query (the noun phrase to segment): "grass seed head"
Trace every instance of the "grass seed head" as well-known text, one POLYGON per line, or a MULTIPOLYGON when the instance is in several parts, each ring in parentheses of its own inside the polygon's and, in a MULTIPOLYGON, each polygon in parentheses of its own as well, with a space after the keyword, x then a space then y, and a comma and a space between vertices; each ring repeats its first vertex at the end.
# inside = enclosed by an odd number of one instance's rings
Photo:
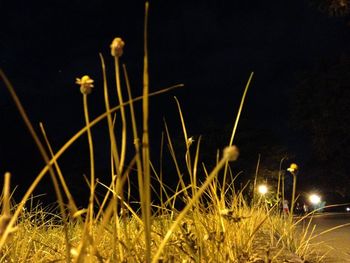
POLYGON ((293 162, 287 170, 292 173, 296 172, 298 169, 298 165, 294 163, 293 162))
POLYGON ((192 137, 188 138, 186 143, 188 148, 189 147, 194 143, 192 142, 196 141, 193 139, 193 135, 192 137))
POLYGON ((117 37, 112 42, 110 46, 111 50, 111 55, 114 57, 121 57, 123 53, 123 49, 125 45, 124 41, 121 38, 117 37))
POLYGON ((227 146, 224 150, 224 153, 223 154, 225 159, 227 159, 229 161, 236 161, 238 158, 239 154, 239 150, 237 146, 233 145, 228 147, 227 146))
POLYGON ((87 95, 91 93, 93 86, 94 88, 93 82, 94 84, 94 80, 89 77, 88 75, 85 75, 81 78, 76 78, 76 84, 80 85, 80 89, 81 93, 87 95))

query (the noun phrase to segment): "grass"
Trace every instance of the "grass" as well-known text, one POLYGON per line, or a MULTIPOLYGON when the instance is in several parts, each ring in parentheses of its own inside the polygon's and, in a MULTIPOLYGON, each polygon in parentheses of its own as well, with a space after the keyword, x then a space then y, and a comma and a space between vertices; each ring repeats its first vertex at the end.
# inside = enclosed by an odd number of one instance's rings
POLYGON ((244 189, 236 189, 234 185, 235 177, 232 173, 231 166, 238 157, 238 149, 233 143, 236 130, 253 73, 249 78, 243 94, 228 146, 217 157, 217 164, 211 172, 207 171, 205 164, 200 164, 201 139, 194 141, 188 134, 184 115, 179 100, 176 101, 180 117, 186 152, 184 159, 178 159, 179 154, 174 151, 171 134, 165 122, 165 136, 162 140, 162 146, 167 145, 174 164, 179 183, 177 189, 170 189, 162 180, 165 176, 162 169, 157 171, 152 164, 150 157, 150 146, 148 130, 149 109, 149 97, 167 92, 183 85, 178 85, 152 93, 149 92, 147 41, 147 27, 148 5, 146 3, 143 85, 143 96, 133 98, 126 66, 120 67, 120 58, 124 42, 119 38, 112 43, 112 53, 114 60, 118 105, 111 108, 104 57, 100 54, 103 77, 103 88, 106 111, 94 120, 89 120, 88 99, 93 86, 93 80, 87 76, 77 79, 83 98, 85 126, 55 153, 52 149, 43 124, 40 124, 43 142, 39 138, 34 129, 11 84, 1 70, 0 75, 15 102, 45 161, 46 165, 32 183, 19 203, 11 205, 10 173, 6 173, 1 202, 2 213, 0 219, 0 262, 199 262, 263 262, 277 262, 288 252, 307 259, 312 251, 309 230, 310 225, 300 232, 296 231, 296 224, 291 215, 287 218, 281 214, 277 204, 271 207, 262 198, 244 199, 244 189), (57 161, 79 137, 87 134, 90 158, 90 178, 86 178, 90 189, 90 196, 86 207, 79 209, 61 171, 57 161), (111 158, 111 172, 110 181, 104 182, 97 181, 94 175, 93 129, 95 124, 107 118, 109 134, 111 158), (32 192, 48 171, 55 187, 58 205, 55 209, 33 205, 32 192), (131 204, 129 178, 132 169, 137 171, 139 195, 138 210, 131 204), (142 134, 135 115, 134 104, 142 101, 142 134), (100 200, 95 193, 96 186, 106 188, 106 195, 100 200), (127 145, 127 127, 131 127, 134 145, 127 145), (128 100, 123 99, 121 81, 124 76, 128 100), (159 204, 155 205, 151 199, 151 192, 158 197, 159 204), (128 159, 126 152, 134 152, 133 158, 128 159), (127 123, 126 113, 129 112, 131 122, 127 123), (121 125, 116 127, 115 120, 121 120, 121 125), (156 179, 159 190, 152 184, 156 179), (183 208, 179 209, 176 203, 181 203, 183 208), (221 174, 224 181, 218 181, 221 174))

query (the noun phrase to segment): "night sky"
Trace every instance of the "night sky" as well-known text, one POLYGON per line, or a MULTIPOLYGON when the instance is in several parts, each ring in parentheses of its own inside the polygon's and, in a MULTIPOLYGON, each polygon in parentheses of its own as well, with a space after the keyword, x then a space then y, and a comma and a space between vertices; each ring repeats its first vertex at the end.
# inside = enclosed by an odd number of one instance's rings
MULTIPOLYGON (((151 138, 154 142, 152 153, 156 155, 165 117, 175 141, 181 139, 180 123, 173 95, 178 98, 182 106, 189 134, 196 138, 203 136, 204 158, 215 158, 215 149, 221 149, 229 142, 230 134, 245 85, 251 72, 255 72, 236 136, 236 143, 241 150, 239 169, 245 171, 245 178, 251 178, 259 153, 272 165, 271 170, 278 168, 280 155, 276 156, 274 150, 289 154, 290 159, 284 164, 285 168, 293 161, 301 165, 300 188, 313 187, 314 177, 312 163, 314 156, 308 131, 293 130, 294 91, 300 81, 300 73, 311 71, 321 61, 350 55, 350 31, 346 17, 331 17, 311 5, 309 1, 290 1, 227 1, 150 1, 149 21, 150 90, 155 91, 175 84, 184 83, 184 87, 151 99, 151 138)), ((95 88, 89 98, 91 119, 104 111, 99 52, 104 55, 110 77, 110 94, 113 94, 113 61, 108 47, 115 36, 122 37, 126 44, 121 61, 127 65, 134 97, 142 94, 143 33, 144 1, 138 1, 12 1, 0 0, 0 66, 14 86, 32 122, 39 132, 38 122, 43 122, 55 151, 68 139, 84 125, 82 98, 74 79, 88 73, 95 81, 95 88)), ((20 194, 35 177, 44 164, 9 95, 1 82, 0 87, 0 174, 9 171, 13 173, 14 184, 19 186, 17 190, 20 194)), ((88 151, 84 135, 60 161, 63 171, 77 190, 83 183, 82 174, 88 174, 88 151)), ((106 129, 104 123, 93 130, 96 140, 98 175, 102 178, 107 174, 109 153, 106 129)), ((49 180, 39 187, 45 193, 50 184, 49 180)))

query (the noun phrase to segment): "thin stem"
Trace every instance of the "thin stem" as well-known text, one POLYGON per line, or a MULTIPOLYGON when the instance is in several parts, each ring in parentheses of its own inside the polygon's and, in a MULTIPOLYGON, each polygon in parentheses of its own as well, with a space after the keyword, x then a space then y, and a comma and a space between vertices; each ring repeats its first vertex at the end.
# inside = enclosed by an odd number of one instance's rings
MULTIPOLYGON (((88 128, 87 131, 90 159, 90 188, 89 209, 89 228, 91 232, 92 230, 93 220, 94 210, 93 212, 94 206, 94 198, 95 178, 94 155, 94 150, 92 137, 91 130, 92 129, 88 128)), ((87 126, 89 126, 90 121, 89 119, 88 106, 87 95, 83 94, 84 111, 85 121, 87 126)))
POLYGON ((10 215, 10 180, 11 174, 8 172, 6 172, 4 178, 3 192, 2 211, 1 216, 9 217, 10 215))
POLYGON ((120 110, 122 121, 122 135, 121 146, 120 161, 118 169, 118 174, 119 176, 122 172, 123 167, 125 159, 126 149, 126 143, 127 137, 126 124, 125 109, 123 104, 123 100, 120 81, 119 59, 117 56, 116 56, 114 57, 115 65, 115 73, 117 90, 119 105, 121 105, 120 110))
POLYGON ((284 202, 285 198, 285 182, 284 173, 282 173, 282 191, 281 189, 282 193, 282 204, 284 202))
MULTIPOLYGON (((107 118, 109 133, 111 145, 111 149, 114 162, 116 169, 119 167, 119 156, 118 154, 116 140, 113 127, 113 123, 112 116, 110 111, 110 107, 108 91, 108 87, 106 73, 106 69, 104 59, 102 55, 103 54, 99 54, 101 62, 103 77, 104 95, 107 118)), ((122 106, 123 105, 120 105, 120 110, 122 106)))
MULTIPOLYGON (((125 109, 123 105, 123 100, 120 81, 119 59, 118 56, 114 56, 115 66, 115 75, 116 79, 117 93, 120 106, 121 104, 120 110, 122 122, 122 131, 121 146, 120 161, 117 173, 116 187, 116 191, 121 197, 123 202, 124 196, 123 191, 123 185, 119 184, 123 169, 125 159, 126 151, 126 145, 127 135, 126 124, 125 109)), ((116 222, 117 232, 118 238, 120 238, 120 226, 119 221, 117 213, 115 217, 116 218, 116 222)), ((121 243, 119 242, 118 241, 119 252, 121 257, 121 261, 124 261, 124 256, 121 243)), ((121 203, 121 208, 123 212, 123 203, 122 201, 121 203)))
MULTIPOLYGON (((282 165, 283 161, 287 158, 286 156, 284 157, 280 160, 279 168, 278 177, 278 183, 276 197, 277 202, 281 201, 280 200, 280 195, 281 181, 282 169, 282 165)), ((283 198, 282 199, 283 201, 283 198)))
POLYGON ((148 48, 147 44, 148 22, 148 17, 149 3, 146 1, 145 8, 144 33, 144 56, 143 83, 143 124, 142 147, 143 173, 144 173, 144 192, 143 217, 145 225, 145 232, 146 254, 146 261, 147 263, 151 262, 151 208, 150 204, 151 202, 150 167, 149 138, 149 129, 148 125, 149 115, 149 84, 148 61, 148 48))
MULTIPOLYGON (((118 204, 118 199, 115 197, 119 194, 117 184, 118 180, 121 176, 125 153, 125 143, 126 139, 122 138, 122 148, 121 159, 120 161, 117 148, 117 144, 114 132, 114 125, 111 114, 108 114, 107 117, 109 134, 111 146, 112 160, 111 166, 112 174, 112 187, 114 190, 113 198, 115 202, 115 206, 113 208, 114 217, 116 221, 113 225, 113 233, 117 232, 117 238, 120 239, 120 232, 117 223, 119 223, 117 210, 118 204), (114 166, 117 171, 116 173, 116 177, 114 177, 114 166)), ((100 58, 101 62, 103 76, 104 90, 104 95, 106 111, 109 112, 110 110, 109 98, 105 64, 102 54, 100 54, 100 58)), ((122 113, 123 125, 123 137, 124 135, 124 128, 125 118, 123 102, 120 94, 119 65, 116 57, 116 68, 117 88, 120 105, 120 109, 122 113)), ((117 240, 113 239, 113 258, 116 259, 116 241, 117 240)), ((124 255, 120 243, 118 242, 119 252, 121 256, 121 260, 124 260, 124 255)), ((103 207, 108 197, 109 193, 108 192, 105 197, 103 201, 103 207)), ((99 215, 101 210, 100 210, 96 218, 97 219, 99 215)))
MULTIPOLYGON (((3 234, 0 239, 0 250, 2 249, 9 234, 11 229, 14 225, 24 206, 37 186, 54 163, 56 161, 61 157, 66 150, 84 134, 87 130, 91 128, 108 116, 110 114, 120 109, 120 105, 112 108, 108 111, 102 114, 96 118, 87 125, 74 134, 55 154, 49 161, 42 169, 31 184, 25 193, 18 205, 8 225, 9 226, 3 234)), ((178 84, 149 94, 150 97, 161 94, 167 92, 176 88, 183 87, 183 84, 178 84)), ((6 85, 11 85, 10 87, 13 91, 13 88, 4 74, 0 68, 0 76, 3 78, 6 85)), ((127 105, 133 102, 140 101, 144 97, 140 96, 135 98, 131 101, 125 102, 124 105, 127 105)), ((70 257, 70 249, 67 249, 68 260, 70 257)))
POLYGON ((291 216, 293 216, 293 212, 294 208, 296 188, 297 180, 297 175, 296 173, 292 173, 293 175, 293 190, 292 194, 291 209, 291 216))
MULTIPOLYGON (((180 117, 181 123, 185 141, 186 149, 185 158, 187 169, 189 174, 190 180, 192 187, 192 195, 193 195, 195 191, 193 187, 194 185, 193 180, 193 174, 191 161, 190 148, 190 143, 188 138, 187 131, 184 119, 179 101, 178 100, 175 96, 174 98, 177 104, 178 110, 180 117)), ((188 199, 188 196, 187 197, 188 199)))
POLYGON ((158 260, 165 246, 183 218, 185 217, 187 213, 191 208, 198 200, 202 195, 210 184, 213 181, 217 174, 222 168, 228 160, 227 158, 222 158, 217 165, 209 175, 205 181, 192 198, 191 198, 186 206, 181 212, 168 230, 165 236, 160 244, 154 257, 151 262, 154 263, 158 262, 158 260))
MULTIPOLYGON (((74 213, 78 211, 78 209, 76 205, 73 197, 71 193, 65 180, 61 170, 56 160, 54 163, 54 165, 57 171, 58 177, 61 183, 63 190, 65 193, 69 201, 69 204, 71 211, 72 216, 74 213)), ((47 136, 43 123, 40 122, 39 124, 45 141, 50 153, 51 157, 55 156, 47 136)))
MULTIPOLYGON (((134 140, 134 144, 136 155, 136 164, 137 168, 138 182, 139 186, 143 186, 144 185, 143 180, 142 165, 140 153, 140 141, 138 135, 136 120, 135 115, 134 105, 133 105, 131 89, 129 80, 126 67, 127 66, 123 65, 123 70, 127 88, 129 101, 130 101, 130 110, 132 126, 133 136, 134 140)), ((143 187, 139 187, 139 191, 141 204, 144 203, 144 199, 143 201, 144 196, 143 191, 143 187)))
POLYGON ((257 167, 256 165, 255 175, 253 189, 253 202, 255 202, 255 199, 256 189, 257 191, 256 187, 257 179, 259 170, 261 155, 260 153, 258 156, 257 167))
MULTIPOLYGON (((254 74, 254 72, 251 72, 250 76, 246 85, 245 88, 244 92, 242 96, 241 101, 237 115, 234 125, 230 140, 229 145, 230 146, 232 146, 235 134, 236 134, 236 132, 240 117, 243 107, 246 95, 251 82, 254 74)), ((226 184, 226 180, 228 167, 228 162, 225 166, 223 178, 222 188, 221 197, 221 201, 223 206, 225 205, 224 200, 224 196, 226 184)))
MULTIPOLYGON (((54 187, 55 191, 58 201, 63 220, 65 237, 65 243, 67 252, 66 253, 66 262, 70 262, 70 246, 67 225, 67 220, 62 196, 57 180, 56 176, 53 169, 52 170, 52 165, 44 147, 42 144, 31 123, 22 104, 19 99, 12 85, 2 70, 0 68, 0 76, 3 80, 7 89, 11 95, 12 98, 19 112, 31 135, 34 141, 38 148, 40 153, 46 164, 46 166, 49 171, 54 187)), ((23 205, 21 208, 20 207, 16 208, 17 216, 14 215, 11 219, 8 226, 5 231, 1 237, 0 242, 0 251, 4 244, 17 217, 19 213, 17 210, 22 209, 23 205)), ((24 201, 28 199, 29 195, 24 199, 24 201)))

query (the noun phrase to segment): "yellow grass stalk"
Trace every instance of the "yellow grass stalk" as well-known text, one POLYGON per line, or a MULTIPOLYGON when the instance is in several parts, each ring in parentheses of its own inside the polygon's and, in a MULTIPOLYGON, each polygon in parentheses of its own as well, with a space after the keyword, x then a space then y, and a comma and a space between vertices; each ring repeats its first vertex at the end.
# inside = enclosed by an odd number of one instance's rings
MULTIPOLYGON (((233 145, 234 136, 235 136, 241 113, 242 111, 246 95, 251 82, 254 74, 254 72, 251 72, 250 76, 244 90, 244 92, 242 96, 241 101, 237 115, 232 132, 229 144, 229 146, 233 145)), ((221 197, 222 207, 223 205, 222 209, 226 208, 225 207, 225 203, 224 201, 225 197, 224 196, 226 184, 227 171, 228 167, 228 162, 225 166, 223 178, 222 189, 221 197)))
POLYGON ((179 226, 180 222, 184 219, 186 215, 192 207, 199 199, 204 192, 217 175, 220 170, 224 167, 227 162, 231 160, 233 152, 233 147, 228 147, 224 150, 224 154, 222 158, 216 166, 209 175, 205 181, 202 185, 198 190, 194 196, 190 199, 188 203, 185 207, 177 217, 168 230, 165 236, 159 246, 157 250, 155 255, 152 260, 152 263, 154 263, 158 262, 159 258, 161 255, 165 246, 174 232, 177 227, 179 226))
MULTIPOLYGON (((119 110, 120 105, 110 108, 110 111, 104 113, 97 117, 86 126, 81 129, 76 133, 60 148, 46 165, 42 169, 33 181, 22 198, 13 214, 9 223, 9 228, 13 227, 25 204, 32 194, 34 190, 39 183, 45 175, 50 169, 50 168, 66 150, 83 135, 86 133, 88 128, 91 128, 108 116, 107 115, 119 110)), ((149 94, 149 97, 159 95, 163 93, 168 92, 176 88, 183 87, 183 84, 178 84, 149 94)), ((6 241, 7 237, 11 230, 6 230, 4 234, 0 237, 0 250, 2 249, 6 241)), ((131 100, 134 102, 142 100, 142 95, 131 100)), ((2 71, 0 69, 0 78, 1 76, 4 80, 4 76, 8 82, 4 82, 10 84, 2 71)), ((124 105, 128 105, 132 102, 130 101, 124 103, 124 105)))
POLYGON ((163 182, 161 173, 158 174, 158 173, 152 163, 150 165, 153 173, 156 179, 160 186, 159 190, 159 194, 158 196, 161 204, 164 204, 163 198, 163 194, 165 194, 167 201, 169 198, 169 197, 168 193, 166 189, 166 186, 169 190, 169 187, 165 184, 163 182))
MULTIPOLYGON (((182 178, 182 173, 181 173, 177 159, 170 135, 167 124, 164 119, 164 125, 167 139, 168 143, 168 147, 172 158, 174 163, 181 187, 182 189, 187 189, 185 184, 182 178)), ((188 191, 186 190, 184 192, 185 197, 188 198, 189 198, 188 191)))
MULTIPOLYGON (((112 192, 114 197, 110 202, 106 209, 102 221, 97 230, 95 244, 99 244, 103 236, 102 232, 106 226, 109 222, 114 213, 114 220, 117 222, 114 222, 113 227, 116 226, 117 234, 116 238, 113 239, 113 243, 114 242, 118 242, 118 246, 120 258, 121 262, 124 258, 124 254, 120 240, 121 240, 121 228, 119 220, 119 216, 115 216, 115 208, 119 199, 124 206, 133 214, 135 218, 142 226, 143 222, 139 218, 133 210, 123 199, 119 194, 129 174, 131 169, 135 162, 136 158, 133 159, 123 175, 119 176, 121 177, 120 184, 119 188, 115 189, 112 183, 112 187, 108 187, 100 183, 102 185, 112 192)), ((116 260, 116 255, 113 250, 113 260, 116 260)), ((92 255, 97 251, 93 248, 92 255)), ((113 248, 116 244, 114 243, 113 248)))
MULTIPOLYGON (((94 156, 94 149, 91 130, 92 129, 88 128, 87 131, 89 149, 90 159, 90 186, 89 209, 89 230, 92 231, 93 223, 94 219, 94 199, 95 181, 95 177, 94 156)), ((83 94, 83 98, 84 112, 86 126, 89 126, 90 121, 89 118, 88 105, 87 94, 83 94)))
MULTIPOLYGON (((2 198, 2 209, 0 217, 0 235, 2 235, 5 231, 8 226, 9 221, 11 220, 10 203, 10 180, 11 174, 8 172, 6 172, 4 176, 4 180, 2 198)), ((13 227, 12 230, 14 230, 13 227)))
POLYGON ((115 38, 111 46, 112 50, 112 55, 114 56, 115 68, 115 73, 117 92, 118 97, 119 105, 121 105, 120 110, 122 122, 122 131, 121 146, 120 161, 118 169, 118 174, 121 174, 124 164, 126 152, 126 142, 127 138, 126 121, 125 109, 123 105, 123 99, 120 80, 119 59, 122 53, 122 50, 124 46, 124 42, 119 38, 115 38), (113 52, 113 48, 115 49, 114 51, 120 51, 118 52, 113 52))
POLYGON ((197 145, 195 157, 194 161, 193 170, 193 185, 194 193, 196 192, 197 186, 197 172, 198 168, 199 154, 200 150, 201 136, 199 136, 197 145))
POLYGON ((257 166, 256 164, 255 174, 253 188, 253 203, 255 203, 256 194, 257 186, 257 180, 259 171, 261 156, 259 153, 258 157, 257 166))
MULTIPOLYGON (((130 84, 128 75, 127 70, 125 65, 123 65, 123 69, 128 95, 130 110, 131 120, 132 126, 133 136, 135 151, 136 164, 138 183, 139 186, 143 186, 144 184, 142 168, 141 154, 140 147, 140 140, 138 136, 137 126, 136 121, 135 113, 132 96, 130 84)), ((139 193, 141 201, 141 203, 144 202, 143 197, 144 199, 143 187, 139 187, 139 193)))
MULTIPOLYGON (((73 215, 78 212, 78 209, 76 205, 73 197, 65 180, 59 165, 58 165, 57 161, 54 161, 54 165, 56 169, 58 176, 59 179, 63 189, 67 197, 69 205, 69 210, 70 208, 71 215, 73 215)), ((54 155, 52 148, 47 136, 43 123, 40 122, 39 125, 45 141, 50 153, 51 157, 51 159, 54 155)))
POLYGON ((118 168, 119 166, 119 156, 118 154, 116 140, 113 127, 113 123, 112 116, 110 111, 110 107, 108 91, 108 86, 106 74, 106 68, 105 64, 104 59, 101 53, 99 55, 101 63, 103 78, 104 95, 105 105, 106 109, 108 126, 110 139, 112 155, 113 157, 115 167, 118 168))
POLYGON ((179 102, 177 98, 175 97, 173 98, 175 99, 178 109, 178 110, 180 117, 182 128, 184 136, 186 149, 185 158, 187 168, 189 175, 192 188, 192 197, 196 191, 195 186, 194 178, 193 174, 191 160, 190 147, 193 142, 192 136, 191 138, 188 138, 187 131, 183 115, 181 107, 179 102))
POLYGON ((144 43, 143 82, 143 122, 142 147, 142 159, 143 163, 144 185, 138 187, 144 187, 143 193, 144 195, 144 201, 141 205, 142 209, 143 218, 145 226, 145 232, 146 254, 146 262, 149 263, 151 260, 151 209, 150 205, 151 201, 151 193, 150 188, 151 184, 150 175, 150 169, 149 136, 149 129, 148 125, 149 115, 149 85, 148 62, 148 48, 147 44, 148 24, 148 17, 149 3, 146 1, 145 8, 144 33, 144 43))
MULTIPOLYGON (((64 226, 65 240, 65 244, 67 249, 66 256, 66 261, 70 263, 70 253, 69 255, 70 246, 68 234, 67 224, 66 220, 67 220, 62 196, 57 180, 56 176, 53 169, 52 170, 52 165, 44 147, 38 137, 27 115, 25 110, 20 101, 12 85, 2 70, 0 68, 0 76, 3 80, 7 89, 11 95, 12 99, 13 99, 16 106, 34 141, 38 148, 40 153, 46 164, 46 166, 49 171, 54 187, 61 213, 64 226)), ((15 213, 9 222, 7 227, 0 239, 0 250, 4 244, 15 222, 16 218, 15 213)), ((25 202, 29 196, 23 201, 25 202)), ((16 211, 17 213, 18 207, 16 211)))
MULTIPOLYGON (((122 106, 120 107, 121 112, 123 124, 122 150, 120 160, 119 157, 117 148, 117 144, 114 132, 114 127, 111 114, 107 114, 108 127, 111 146, 112 158, 114 165, 112 164, 112 180, 114 192, 113 197, 115 200, 114 213, 115 223, 112 230, 117 232, 117 238, 120 238, 120 229, 117 211, 118 204, 118 200, 115 195, 119 194, 117 190, 125 156, 125 148, 126 142, 125 131, 125 118, 124 107, 122 106), (116 177, 114 175, 114 171, 113 166, 117 170, 116 177)), ((111 52, 115 59, 116 74, 117 84, 117 88, 120 105, 124 104, 123 103, 120 93, 119 65, 118 58, 120 54, 121 56, 123 46, 118 46, 115 42, 116 38, 111 45, 111 52)), ((103 77, 104 95, 106 111, 109 112, 110 108, 107 79, 106 74, 106 69, 104 59, 102 55, 103 54, 99 54, 101 62, 103 77)), ((122 261, 124 258, 123 251, 119 243, 119 251, 122 261)), ((113 257, 115 257, 115 247, 117 241, 113 240, 113 257)), ((107 199, 109 195, 108 191, 102 204, 104 204, 107 199)), ((102 207, 99 212, 104 208, 102 207)))

